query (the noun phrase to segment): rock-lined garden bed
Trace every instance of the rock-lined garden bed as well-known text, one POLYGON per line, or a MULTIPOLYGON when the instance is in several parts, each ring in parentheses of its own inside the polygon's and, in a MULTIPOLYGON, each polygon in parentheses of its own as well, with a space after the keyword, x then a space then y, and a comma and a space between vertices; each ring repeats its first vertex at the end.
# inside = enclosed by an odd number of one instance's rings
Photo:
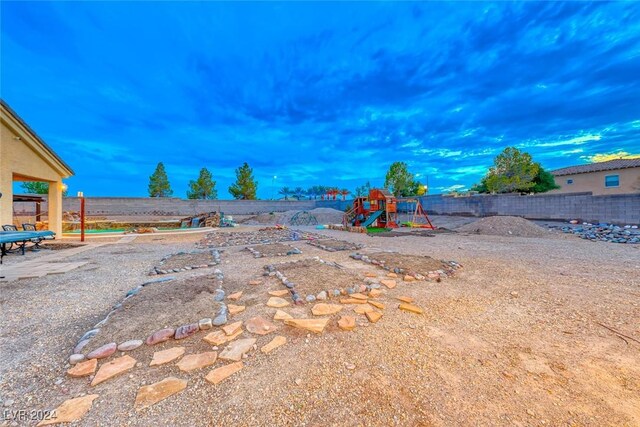
POLYGON ((181 339, 203 329, 209 329, 214 325, 223 325, 228 321, 229 309, 224 301, 225 293, 221 288, 223 277, 222 271, 218 270, 211 276, 204 276, 180 280, 169 278, 158 279, 147 282, 129 291, 122 303, 116 304, 106 317, 83 335, 73 349, 70 363, 76 363, 85 359, 108 357, 117 350, 128 351, 135 349, 145 341, 150 345, 170 339, 181 339))
POLYGON ((329 252, 341 251, 350 250, 355 250, 362 249, 363 245, 346 241, 331 239, 321 239, 319 240, 311 240, 307 242, 308 244, 319 248, 329 252))
POLYGON ((300 254, 303 252, 296 247, 280 243, 273 243, 269 244, 252 246, 245 247, 246 251, 250 252, 255 258, 265 257, 286 256, 300 254))
POLYGON ((202 248, 211 247, 244 246, 292 241, 326 238, 317 234, 299 231, 286 228, 274 227, 268 227, 252 231, 215 231, 206 235, 197 245, 202 248))
POLYGON ((453 275, 457 269, 463 267, 455 261, 445 261, 437 260, 428 256, 422 256, 402 254, 394 252, 377 252, 369 254, 352 253, 351 258, 363 261, 370 264, 376 265, 395 274, 403 276, 403 280, 407 281, 418 280, 440 280, 445 277, 453 275))
POLYGON ((161 260, 157 266, 155 266, 149 274, 151 275, 162 274, 168 274, 187 271, 193 269, 214 267, 220 263, 220 252, 216 250, 212 250, 210 251, 203 251, 181 252, 168 255, 161 260))
POLYGON ((324 261, 318 257, 314 257, 280 264, 270 264, 265 266, 265 275, 274 277, 282 283, 288 290, 294 303, 299 304, 311 303, 317 300, 325 300, 329 298, 343 296, 359 292, 364 292, 381 287, 378 283, 373 283, 348 272, 338 264, 324 261))

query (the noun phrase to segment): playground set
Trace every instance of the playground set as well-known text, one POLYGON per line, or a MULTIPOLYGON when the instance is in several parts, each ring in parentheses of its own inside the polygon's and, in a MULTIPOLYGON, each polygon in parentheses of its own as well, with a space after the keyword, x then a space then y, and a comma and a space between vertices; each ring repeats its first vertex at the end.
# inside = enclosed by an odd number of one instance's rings
POLYGON ((343 226, 361 227, 367 229, 382 229, 397 228, 401 225, 403 226, 420 228, 435 229, 422 207, 418 199, 410 199, 403 202, 414 205, 412 220, 401 224, 398 221, 398 200, 388 190, 375 188, 370 190, 368 197, 357 197, 354 201, 353 208, 346 212, 343 218, 343 226))

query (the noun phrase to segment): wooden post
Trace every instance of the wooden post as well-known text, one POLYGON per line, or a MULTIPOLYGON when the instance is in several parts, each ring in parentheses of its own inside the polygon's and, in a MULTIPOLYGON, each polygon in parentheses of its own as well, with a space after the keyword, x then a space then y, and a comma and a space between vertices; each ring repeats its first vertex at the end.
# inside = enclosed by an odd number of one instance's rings
POLYGON ((80 196, 80 201, 81 207, 80 205, 81 232, 81 242, 85 242, 85 200, 84 196, 80 196))

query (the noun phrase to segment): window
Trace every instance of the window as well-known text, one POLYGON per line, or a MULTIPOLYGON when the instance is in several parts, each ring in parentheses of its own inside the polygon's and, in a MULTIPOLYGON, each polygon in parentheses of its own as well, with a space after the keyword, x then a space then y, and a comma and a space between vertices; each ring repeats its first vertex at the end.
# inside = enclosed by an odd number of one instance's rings
POLYGON ((606 176, 605 177, 605 187, 619 187, 619 175, 608 175, 606 176))
POLYGON ((566 183, 567 181, 567 184, 571 185, 569 184, 573 184, 573 179, 567 179, 566 183))

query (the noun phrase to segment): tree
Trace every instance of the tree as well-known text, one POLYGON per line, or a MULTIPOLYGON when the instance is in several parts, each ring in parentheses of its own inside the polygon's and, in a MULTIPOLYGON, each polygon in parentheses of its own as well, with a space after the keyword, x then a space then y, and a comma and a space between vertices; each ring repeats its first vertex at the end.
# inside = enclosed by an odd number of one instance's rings
POLYGON ((212 180, 212 173, 205 168, 201 168, 198 180, 189 182, 189 189, 187 192, 187 199, 217 199, 217 190, 215 189, 216 181, 212 180))
POLYGON ((243 165, 235 170, 236 176, 236 182, 229 187, 229 192, 235 199, 248 200, 255 200, 256 196, 258 183, 253 176, 253 171, 245 161, 243 165))
POLYGON ((506 147, 494 160, 494 164, 483 179, 482 183, 486 188, 488 192, 495 193, 503 193, 531 191, 535 184, 534 180, 538 174, 541 166, 533 161, 530 154, 521 151, 514 147, 506 147))
MULTIPOLYGON (((47 182, 26 181, 21 183, 21 187, 25 193, 30 194, 48 194, 49 187, 49 183, 47 182)), ((67 196, 68 190, 65 189, 62 194, 65 198, 67 196)))
POLYGON ((545 170, 540 166, 537 174, 533 181, 535 185, 530 189, 534 193, 541 193, 560 188, 560 186, 555 183, 555 179, 554 175, 549 172, 545 170))
POLYGON ((371 189, 371 186, 369 181, 367 181, 364 185, 357 187, 356 188, 353 194, 357 197, 367 197, 371 189))
POLYGON ((342 199, 343 201, 346 200, 346 196, 350 194, 350 191, 347 189, 341 189, 339 192, 341 196, 342 194, 342 199))
POLYGON ((494 160, 494 164, 483 178, 480 183, 473 186, 470 190, 479 192, 490 193, 529 192, 542 192, 557 188, 553 175, 543 170, 539 163, 533 162, 531 155, 521 151, 514 147, 506 147, 494 160))
POLYGON ((293 193, 289 187, 284 187, 280 189, 278 193, 279 194, 283 195, 285 200, 288 200, 288 196, 293 193))
POLYGON ((300 200, 304 197, 305 191, 302 187, 296 187, 293 191, 294 198, 298 199, 296 200, 300 200))
POLYGON ((416 190, 416 185, 413 174, 408 171, 408 165, 404 162, 394 162, 389 168, 385 178, 384 187, 390 190, 396 197, 404 197, 414 195, 414 191, 416 190))
POLYGON ((162 162, 159 162, 153 174, 150 176, 148 189, 150 197, 167 197, 172 196, 173 192, 170 185, 166 171, 162 162))

